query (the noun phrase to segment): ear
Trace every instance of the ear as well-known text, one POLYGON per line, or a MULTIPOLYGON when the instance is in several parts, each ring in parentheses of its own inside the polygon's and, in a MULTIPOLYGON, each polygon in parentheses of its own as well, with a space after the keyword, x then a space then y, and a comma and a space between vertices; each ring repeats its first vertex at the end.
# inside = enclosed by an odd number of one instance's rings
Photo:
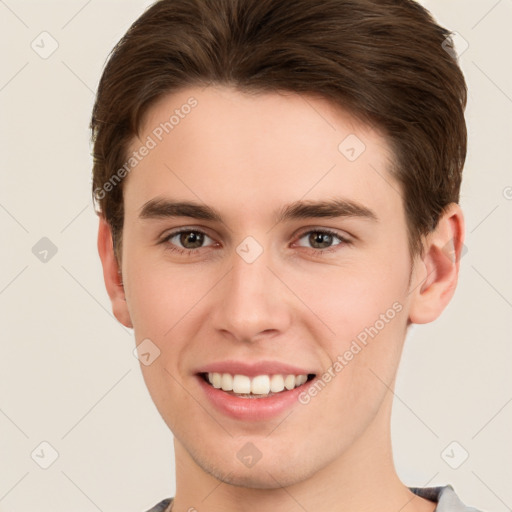
POLYGON ((409 317, 410 323, 421 324, 431 322, 439 316, 452 298, 457 284, 460 261, 464 247, 464 218, 461 208, 456 203, 451 203, 445 210, 441 217, 435 230, 427 235, 425 239, 423 257, 418 256, 415 262, 411 282, 411 291, 412 297, 409 317))
POLYGON ((112 304, 113 314, 120 323, 127 327, 132 328, 132 325, 126 301, 119 265, 114 252, 112 235, 110 226, 102 216, 100 216, 98 235, 98 250, 102 265, 105 285, 112 304))

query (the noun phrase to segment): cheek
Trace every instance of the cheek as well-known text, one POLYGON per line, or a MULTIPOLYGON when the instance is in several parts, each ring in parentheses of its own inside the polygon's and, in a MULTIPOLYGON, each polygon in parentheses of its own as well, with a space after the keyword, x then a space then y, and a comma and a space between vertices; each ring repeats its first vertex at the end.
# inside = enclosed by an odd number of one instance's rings
MULTIPOLYGON (((127 285, 127 300, 137 342, 148 339, 157 346, 159 354, 155 368, 142 366, 142 370, 148 374, 144 376, 150 389, 156 389, 160 386, 167 388, 174 382, 169 372, 180 380, 186 377, 185 373, 192 363, 190 359, 199 349, 204 356, 205 352, 204 340, 209 336, 198 331, 208 329, 208 314, 207 305, 212 303, 208 300, 208 295, 218 280, 218 272, 201 272, 192 265, 172 266, 167 262, 155 262, 145 265, 146 270, 140 270, 143 266, 139 260, 137 270, 131 273, 127 285)), ((177 396, 171 392, 169 396, 177 396)))
POLYGON ((126 296, 135 330, 139 330, 141 335, 161 337, 200 300, 202 288, 198 279, 190 279, 193 272, 190 267, 183 269, 161 262, 149 261, 145 262, 143 258, 137 259, 134 254, 133 265, 127 262, 126 296))
MULTIPOLYGON (((181 382, 186 378, 181 370, 188 350, 187 340, 191 339, 194 335, 191 325, 195 312, 194 307, 201 297, 201 291, 187 278, 189 274, 154 265, 148 264, 143 271, 138 269, 129 275, 127 291, 127 299, 134 328, 134 333, 137 344, 149 338, 151 350, 158 356, 147 366, 141 361, 140 367, 147 388, 159 412, 179 409, 186 410, 188 395, 183 392, 181 382)), ((162 417, 172 431, 175 427, 176 415, 165 413, 162 417)))
POLYGON ((394 266, 383 261, 381 265, 370 264, 359 267, 355 265, 350 268, 325 268, 322 273, 310 274, 307 279, 302 276, 295 276, 291 282, 294 290, 304 303, 328 329, 330 335, 340 341, 346 341, 355 337, 361 332, 377 323, 377 327, 382 327, 381 315, 387 326, 394 322, 388 320, 395 320, 397 310, 404 309, 406 286, 409 274, 405 272, 406 263, 394 266))
POLYGON ((408 279, 407 259, 394 265, 390 259, 382 255, 373 262, 355 263, 349 268, 331 268, 326 270, 323 276, 317 275, 314 280, 302 281, 296 276, 295 283, 297 294, 315 315, 315 323, 324 325, 321 331, 325 334, 317 338, 324 354, 328 356, 328 360, 324 359, 325 371, 335 375, 329 388, 333 394, 331 403, 335 404, 339 414, 346 414, 350 410, 363 414, 372 403, 378 405, 387 389, 383 382, 391 386, 399 359, 407 321, 406 287, 408 279), (362 396, 366 397, 368 404, 363 403, 362 396), (336 397, 345 397, 341 401, 336 397))

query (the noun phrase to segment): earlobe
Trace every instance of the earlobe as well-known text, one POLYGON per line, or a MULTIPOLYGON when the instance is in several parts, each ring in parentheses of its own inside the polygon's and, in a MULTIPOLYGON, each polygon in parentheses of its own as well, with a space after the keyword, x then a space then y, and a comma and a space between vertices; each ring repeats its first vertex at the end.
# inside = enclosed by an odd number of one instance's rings
POLYGON ((417 324, 428 323, 436 319, 449 303, 455 291, 458 278, 460 259, 464 245, 464 220, 462 211, 458 204, 452 203, 446 209, 441 217, 435 230, 426 237, 424 245, 424 255, 415 262, 415 269, 411 283, 411 289, 412 299, 409 314, 410 321, 417 324))
POLYGON ((119 266, 114 250, 112 239, 111 228, 103 217, 100 215, 98 234, 98 250, 102 265, 105 285, 112 304, 112 311, 117 320, 125 326, 131 328, 133 327, 125 297, 125 293, 119 266))

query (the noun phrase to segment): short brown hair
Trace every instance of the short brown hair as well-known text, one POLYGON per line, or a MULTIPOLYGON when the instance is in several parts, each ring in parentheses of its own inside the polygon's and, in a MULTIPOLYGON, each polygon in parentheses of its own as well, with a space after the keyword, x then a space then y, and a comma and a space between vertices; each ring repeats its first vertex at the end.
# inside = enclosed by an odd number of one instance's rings
POLYGON ((464 114, 467 93, 465 81, 457 62, 450 33, 435 22, 428 11, 411 0, 237 0, 159 0, 138 18, 111 52, 100 81, 91 121, 93 148, 93 193, 100 212, 111 226, 116 252, 119 256, 124 215, 122 182, 105 193, 104 186, 126 162, 128 146, 137 134, 144 114, 161 97, 189 86, 228 85, 245 92, 285 91, 318 95, 341 107, 359 119, 376 127, 385 135, 394 155, 392 174, 401 185, 408 225, 409 246, 412 255, 422 252, 421 237, 435 228, 441 214, 448 204, 458 201, 467 142, 464 114))

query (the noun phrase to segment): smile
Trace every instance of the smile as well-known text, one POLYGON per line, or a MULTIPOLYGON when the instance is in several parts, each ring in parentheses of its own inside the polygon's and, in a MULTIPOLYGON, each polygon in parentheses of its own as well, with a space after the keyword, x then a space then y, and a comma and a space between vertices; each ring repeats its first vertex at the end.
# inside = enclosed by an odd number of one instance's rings
POLYGON ((195 369, 193 373, 200 388, 213 411, 240 421, 267 421, 285 414, 287 410, 300 404, 299 395, 307 390, 309 386, 313 385, 320 371, 313 367, 304 365, 295 365, 284 362, 268 360, 253 361, 241 360, 225 360, 208 363, 195 369))

